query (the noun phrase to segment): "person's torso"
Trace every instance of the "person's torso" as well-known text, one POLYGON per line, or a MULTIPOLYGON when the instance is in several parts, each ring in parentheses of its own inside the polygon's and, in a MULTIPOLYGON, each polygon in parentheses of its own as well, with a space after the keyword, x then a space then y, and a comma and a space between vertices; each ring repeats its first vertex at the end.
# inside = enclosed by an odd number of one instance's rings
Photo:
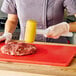
POLYGON ((17 12, 17 14, 19 18, 21 29, 21 37, 20 35, 21 39, 24 38, 24 34, 25 30, 26 21, 30 19, 36 20, 38 23, 37 29, 38 28, 43 29, 47 28, 47 27, 58 23, 63 21, 64 11, 64 9, 63 4, 64 0, 28 0, 30 1, 26 0, 15 0, 17 12), (44 22, 47 21, 46 23, 44 22))
MULTIPOLYGON (((42 16, 47 15, 47 19, 48 25, 50 21, 50 25, 48 26, 58 23, 63 20, 64 11, 63 2, 64 0, 29 0, 30 1, 26 0, 15 0, 16 4, 17 13, 20 21, 22 23, 25 23, 23 25, 22 25, 20 26, 24 26, 24 25, 25 24, 28 19, 33 19, 37 21, 39 25, 43 25, 43 21, 44 19, 42 18, 46 18, 42 16), (47 12, 45 15, 46 10, 47 12), (46 2, 46 1, 47 1, 47 5, 46 2)), ((38 28, 43 28, 41 26, 38 28)))

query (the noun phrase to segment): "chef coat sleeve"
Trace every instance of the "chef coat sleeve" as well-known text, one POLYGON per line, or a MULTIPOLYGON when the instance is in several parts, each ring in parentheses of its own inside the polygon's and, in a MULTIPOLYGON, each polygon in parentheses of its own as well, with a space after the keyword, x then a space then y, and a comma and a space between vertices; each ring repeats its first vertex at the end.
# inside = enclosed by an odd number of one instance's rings
POLYGON ((4 0, 1 8, 1 11, 7 14, 17 14, 16 5, 14 0, 4 0))
POLYGON ((64 0, 64 4, 63 4, 66 9, 67 9, 68 15, 72 15, 76 14, 76 0, 64 0))

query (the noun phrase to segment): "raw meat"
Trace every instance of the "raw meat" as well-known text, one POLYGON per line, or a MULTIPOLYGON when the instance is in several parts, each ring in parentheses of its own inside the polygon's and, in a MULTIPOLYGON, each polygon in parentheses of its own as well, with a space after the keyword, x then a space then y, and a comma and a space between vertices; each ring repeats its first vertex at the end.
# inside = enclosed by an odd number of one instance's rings
POLYGON ((17 42, 9 42, 9 43, 3 46, 2 45, 1 52, 4 54, 13 55, 17 56, 16 55, 20 56, 23 55, 28 55, 36 53, 37 48, 33 45, 27 43, 17 42))

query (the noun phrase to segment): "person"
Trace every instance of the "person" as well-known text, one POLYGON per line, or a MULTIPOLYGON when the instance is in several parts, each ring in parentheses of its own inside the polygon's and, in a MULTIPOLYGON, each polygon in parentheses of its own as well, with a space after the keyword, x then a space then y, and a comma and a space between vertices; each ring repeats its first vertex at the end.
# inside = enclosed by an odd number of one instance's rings
POLYGON ((20 30, 21 28, 20 34, 20 38, 18 39, 23 40, 24 40, 24 37, 26 21, 30 19, 36 20, 38 22, 37 29, 44 29, 49 28, 53 26, 52 30, 50 29, 48 33, 45 35, 48 37, 44 37, 44 36, 40 34, 36 35, 36 40, 39 41, 53 42, 62 43, 67 43, 67 38, 62 36, 61 35, 65 33, 68 33, 69 31, 72 32, 76 32, 76 22, 68 23, 63 21, 64 15, 64 10, 66 9, 68 13, 68 15, 75 15, 76 17, 76 9, 75 0, 28 0, 30 1, 26 0, 4 0, 3 4, 1 8, 1 11, 7 14, 8 14, 8 18, 5 24, 5 28, 4 33, 0 38, 0 42, 1 40, 5 40, 6 43, 10 41, 12 37, 12 33, 15 31, 17 23, 18 23, 18 18, 20 22, 20 30))

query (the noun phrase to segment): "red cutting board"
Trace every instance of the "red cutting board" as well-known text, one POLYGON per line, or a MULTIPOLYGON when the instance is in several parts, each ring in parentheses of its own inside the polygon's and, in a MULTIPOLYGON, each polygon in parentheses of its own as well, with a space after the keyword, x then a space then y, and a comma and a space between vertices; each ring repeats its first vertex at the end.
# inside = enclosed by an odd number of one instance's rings
MULTIPOLYGON (((62 66, 68 66, 72 60, 76 53, 75 50, 76 52, 76 47, 70 46, 56 45, 52 45, 38 44, 32 44, 35 45, 37 48, 37 52, 36 53, 32 55, 22 56, 13 56, 5 55, 1 53, 0 54, 0 61, 5 61, 14 62, 25 63, 38 64, 47 65, 62 66)), ((5 43, 0 43, 0 49, 4 44, 5 43)))

